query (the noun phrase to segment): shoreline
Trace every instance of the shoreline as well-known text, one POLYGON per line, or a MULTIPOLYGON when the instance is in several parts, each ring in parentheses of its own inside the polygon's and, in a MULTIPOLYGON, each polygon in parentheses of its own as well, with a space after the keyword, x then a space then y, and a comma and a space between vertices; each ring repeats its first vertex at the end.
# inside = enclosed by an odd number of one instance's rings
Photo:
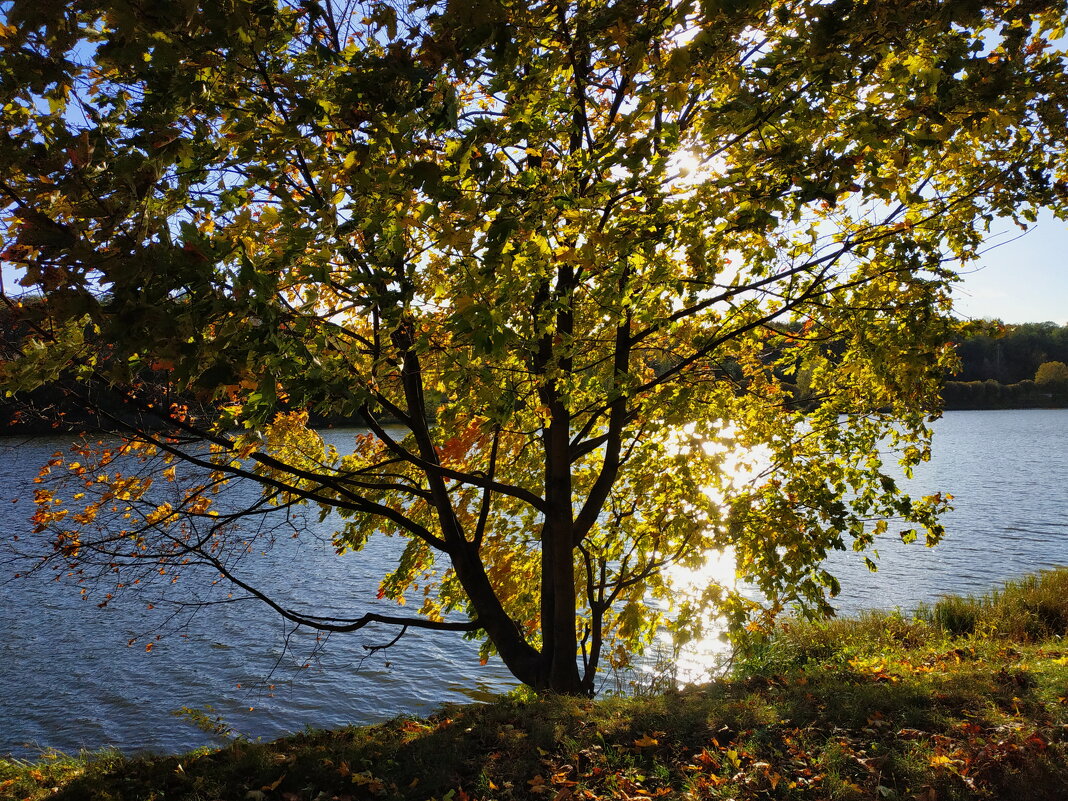
POLYGON ((872 613, 820 622, 785 621, 770 637, 754 640, 728 677, 690 688, 595 700, 509 696, 490 703, 448 706, 425 718, 401 717, 380 725, 298 733, 265 744, 236 738, 222 747, 169 756, 90 754, 72 758, 50 753, 33 763, 0 758, 0 798, 153 799, 236 798, 289 801, 374 798, 501 799, 700 798, 721 799, 810 798, 871 799, 1060 798, 1068 774, 1068 571, 1060 568, 1012 582, 981 597, 950 596, 907 617, 900 613, 872 613))

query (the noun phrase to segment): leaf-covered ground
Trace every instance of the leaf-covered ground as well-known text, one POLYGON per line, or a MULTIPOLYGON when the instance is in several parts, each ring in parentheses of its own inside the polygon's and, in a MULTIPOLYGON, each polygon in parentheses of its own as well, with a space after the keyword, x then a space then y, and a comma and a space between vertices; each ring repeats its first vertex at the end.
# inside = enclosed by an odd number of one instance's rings
POLYGON ((1068 571, 1033 578, 982 599, 950 599, 911 618, 887 614, 820 624, 791 624, 751 651, 732 676, 701 687, 652 696, 585 701, 570 699, 505 699, 493 704, 450 707, 427 719, 399 719, 377 726, 298 734, 269 743, 234 742, 222 749, 178 756, 125 758, 111 753, 72 758, 48 754, 34 764, 0 760, 0 797, 19 799, 244 799, 251 801, 390 799, 630 799, 653 798, 736 799, 1062 799, 1068 783, 1068 640, 1061 640, 1068 617, 1068 571))

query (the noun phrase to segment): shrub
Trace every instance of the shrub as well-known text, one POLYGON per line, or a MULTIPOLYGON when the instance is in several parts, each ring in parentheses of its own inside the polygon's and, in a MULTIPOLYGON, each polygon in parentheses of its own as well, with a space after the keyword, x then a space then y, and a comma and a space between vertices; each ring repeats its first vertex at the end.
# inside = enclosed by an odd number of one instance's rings
POLYGON ((1035 383, 1039 385, 1060 384, 1068 384, 1068 365, 1060 361, 1048 361, 1041 364, 1038 368, 1035 375, 1035 383))

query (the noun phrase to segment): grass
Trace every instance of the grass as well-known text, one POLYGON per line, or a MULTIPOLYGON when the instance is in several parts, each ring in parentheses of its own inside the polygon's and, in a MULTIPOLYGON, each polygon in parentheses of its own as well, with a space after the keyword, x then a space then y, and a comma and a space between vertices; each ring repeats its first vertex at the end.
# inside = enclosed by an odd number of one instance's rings
POLYGON ((1068 639, 1068 570, 1041 573, 979 598, 947 598, 911 617, 884 613, 816 623, 787 622, 742 658, 731 676, 703 686, 646 697, 597 700, 506 698, 492 704, 448 707, 426 719, 401 718, 376 726, 300 733, 269 743, 233 742, 224 748, 173 756, 125 757, 113 752, 69 757, 50 753, 33 763, 0 759, 0 798, 157 801, 164 799, 270 801, 353 801, 357 799, 545 799, 551 801, 606 798, 769 799, 1062 799, 1068 782, 1068 639))
POLYGON ((929 610, 921 608, 921 615, 947 633, 957 635, 980 633, 993 635, 1003 638, 1031 641, 1063 635, 1068 629, 1068 570, 1061 569, 1028 576, 1019 581, 1007 583, 1002 589, 981 597, 946 597, 929 610))

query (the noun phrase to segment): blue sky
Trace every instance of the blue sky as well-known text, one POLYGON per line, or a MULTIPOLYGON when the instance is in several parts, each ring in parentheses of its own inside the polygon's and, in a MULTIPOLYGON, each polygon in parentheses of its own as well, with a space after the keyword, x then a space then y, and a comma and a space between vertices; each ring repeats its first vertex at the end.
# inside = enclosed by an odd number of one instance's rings
POLYGON ((1007 323, 1041 322, 1049 321, 1068 326, 1068 222, 1058 220, 1048 213, 1042 213, 1037 224, 1024 234, 1011 222, 1003 221, 993 226, 988 248, 979 263, 966 268, 954 297, 957 315, 967 318, 998 318, 1007 323))

